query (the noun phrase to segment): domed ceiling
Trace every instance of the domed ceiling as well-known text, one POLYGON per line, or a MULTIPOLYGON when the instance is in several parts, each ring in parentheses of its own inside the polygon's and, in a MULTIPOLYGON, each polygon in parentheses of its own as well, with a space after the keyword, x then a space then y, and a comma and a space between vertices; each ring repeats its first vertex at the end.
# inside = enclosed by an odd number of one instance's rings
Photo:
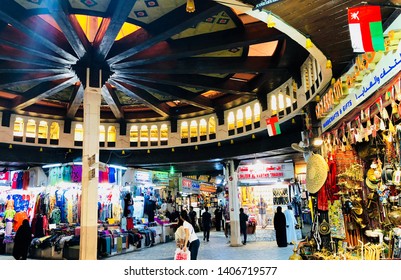
POLYGON ((192 13, 186 12, 186 0, 169 1, 151 0, 136 1, 86 0, 55 1, 25 0, 3 0, 0 12, 0 105, 3 109, 18 113, 66 119, 82 119, 82 104, 84 89, 88 84, 93 87, 102 87, 101 119, 105 121, 145 121, 178 119, 219 112, 256 99, 259 93, 265 94, 295 74, 308 54, 305 49, 274 28, 267 28, 266 24, 243 14, 239 15, 229 7, 208 0, 196 1, 196 10, 192 13))

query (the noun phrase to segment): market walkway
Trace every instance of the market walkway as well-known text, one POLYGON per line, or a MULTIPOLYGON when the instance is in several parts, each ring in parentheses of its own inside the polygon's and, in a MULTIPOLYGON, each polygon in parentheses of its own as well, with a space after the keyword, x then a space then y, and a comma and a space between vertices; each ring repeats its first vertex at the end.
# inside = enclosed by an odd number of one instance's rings
MULTIPOLYGON (((202 241, 203 237, 203 233, 199 231, 198 235, 201 242, 198 257, 199 260, 287 260, 292 253, 293 245, 283 248, 277 247, 276 241, 265 241, 267 240, 271 240, 270 231, 265 231, 261 229, 257 229, 257 235, 248 235, 248 241, 246 245, 238 247, 232 247, 229 243, 229 238, 226 238, 223 231, 212 231, 210 235, 210 241, 206 242, 202 241)), ((102 259, 105 260, 172 260, 175 249, 175 242, 170 242, 166 243, 161 243, 151 247, 124 254, 117 255, 102 259)), ((10 255, 0 255, 0 260, 13 260, 14 258, 10 255)))
MULTIPOLYGON (((287 260, 292 253, 293 245, 283 248, 277 247, 276 241, 252 241, 252 235, 246 245, 238 247, 233 247, 228 244, 229 239, 225 237, 224 232, 220 232, 212 231, 210 235, 210 241, 206 242, 202 241, 203 237, 202 232, 198 233, 201 243, 198 256, 198 260, 287 260)), ((106 260, 172 260, 175 249, 175 242, 169 242, 156 245, 155 246, 130 253, 119 255, 107 258, 106 260)))

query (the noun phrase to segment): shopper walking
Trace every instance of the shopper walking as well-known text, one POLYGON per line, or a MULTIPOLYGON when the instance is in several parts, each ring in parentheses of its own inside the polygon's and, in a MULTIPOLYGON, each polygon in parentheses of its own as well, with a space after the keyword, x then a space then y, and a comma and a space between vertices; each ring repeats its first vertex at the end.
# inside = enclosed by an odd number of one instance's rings
POLYGON ((239 220, 240 224, 240 234, 243 234, 243 237, 244 239, 242 243, 244 244, 242 245, 246 245, 247 239, 247 229, 248 215, 244 213, 244 209, 242 208, 240 208, 239 220))
POLYGON ((287 242, 290 244, 295 244, 297 240, 296 228, 297 222, 294 213, 292 209, 292 205, 290 204, 287 205, 287 211, 286 209, 284 213, 286 220, 286 230, 287 242))
POLYGON ((184 253, 187 249, 188 244, 191 257, 191 260, 196 260, 197 258, 198 253, 200 245, 200 243, 197 234, 196 234, 194 229, 190 222, 188 214, 186 210, 182 210, 180 214, 180 221, 178 225, 179 226, 181 226, 181 222, 185 232, 185 237, 183 247, 184 253))
POLYGON ((13 257, 17 260, 26 260, 28 255, 29 248, 32 240, 32 232, 31 228, 27 219, 23 220, 22 224, 18 229, 14 238, 13 257))
POLYGON ((221 225, 223 217, 223 213, 221 207, 219 206, 215 209, 214 213, 215 217, 216 231, 221 231, 221 225))
POLYGON ((278 206, 276 210, 276 212, 274 216, 273 222, 276 235, 276 240, 278 247, 287 247, 287 243, 286 226, 286 218, 283 212, 282 211, 282 207, 278 206))
POLYGON ((189 216, 191 223, 191 224, 195 230, 195 232, 198 232, 199 230, 197 224, 197 214, 193 207, 194 206, 190 206, 189 216))
POLYGON ((211 215, 208 211, 208 207, 205 207, 204 210, 205 210, 202 214, 201 218, 202 218, 203 239, 204 242, 205 240, 208 242, 209 242, 210 233, 211 225, 211 215))

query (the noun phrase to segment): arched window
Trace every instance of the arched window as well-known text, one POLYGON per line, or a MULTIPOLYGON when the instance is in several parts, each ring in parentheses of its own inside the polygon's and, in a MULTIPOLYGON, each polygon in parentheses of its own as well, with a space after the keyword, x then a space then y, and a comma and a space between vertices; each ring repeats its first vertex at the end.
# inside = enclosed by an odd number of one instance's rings
POLYGON ((255 103, 253 112, 254 118, 254 122, 260 122, 261 112, 261 108, 259 103, 255 103))
POLYGON ((81 124, 76 124, 74 132, 74 142, 75 146, 82 146, 83 142, 83 125, 81 124))
POLYGON ((59 141, 59 134, 60 128, 58 123, 56 122, 52 122, 50 128, 50 144, 54 145, 58 145, 59 141))
POLYGON ((168 128, 167 124, 162 124, 160 128, 160 144, 163 145, 167 145, 168 143, 168 128))
POLYGON ((104 147, 105 146, 105 142, 106 136, 105 127, 104 125, 100 125, 99 128, 99 145, 100 147, 104 147))
POLYGON ((277 103, 277 99, 276 95, 271 95, 270 102, 269 101, 271 111, 273 115, 277 113, 278 108, 277 103))
POLYGON ((139 142, 139 135, 138 126, 136 125, 132 125, 130 129, 130 146, 133 147, 137 147, 139 142))
POLYGON ((199 132, 200 140, 203 141, 207 139, 207 123, 205 119, 201 119, 199 123, 199 132))
POLYGON ((151 146, 157 146, 159 140, 158 127, 156 125, 152 125, 150 129, 150 138, 151 146))
POLYGON ((32 119, 29 119, 27 123, 26 132, 26 142, 33 143, 35 142, 36 134, 36 121, 32 119))
POLYGON ((21 142, 22 142, 23 138, 24 128, 24 121, 21 117, 17 117, 14 122, 13 137, 14 141, 21 142))
POLYGON ((108 127, 107 138, 107 146, 110 147, 115 147, 116 139, 116 127, 114 126, 110 126, 108 127))
POLYGON ((140 129, 140 145, 143 146, 148 146, 149 138, 149 133, 148 126, 146 125, 142 125, 140 129))
POLYGON ((181 143, 188 143, 189 132, 188 123, 185 121, 181 123, 181 143))
POLYGON ((190 124, 190 134, 191 142, 193 142, 197 141, 198 133, 198 125, 196 120, 192 120, 190 124))
POLYGON ((252 124, 252 110, 250 106, 247 106, 245 110, 245 125, 248 131, 248 127, 251 128, 252 124))
POLYGON ((209 123, 208 127, 209 131, 209 139, 211 139, 211 140, 216 138, 216 122, 215 117, 211 117, 210 119, 209 117, 209 123))
POLYGON ((41 121, 39 122, 38 131, 38 143, 43 144, 47 144, 48 132, 48 125, 46 121, 41 121))
POLYGON ((228 130, 231 131, 229 130, 234 130, 235 128, 235 119, 234 112, 230 111, 232 112, 229 112, 227 120, 228 122, 228 130))
POLYGON ((243 132, 244 122, 244 115, 242 109, 238 109, 237 112, 236 117, 237 131, 238 133, 242 133, 243 132))

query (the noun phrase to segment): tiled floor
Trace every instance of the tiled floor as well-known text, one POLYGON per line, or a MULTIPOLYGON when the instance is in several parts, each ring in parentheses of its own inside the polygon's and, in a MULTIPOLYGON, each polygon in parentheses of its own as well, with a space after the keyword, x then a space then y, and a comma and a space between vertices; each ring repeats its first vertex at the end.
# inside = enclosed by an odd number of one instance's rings
MULTIPOLYGON (((229 238, 226 238, 223 232, 212 231, 210 234, 210 241, 208 242, 203 241, 203 232, 198 233, 201 243, 198 256, 198 260, 287 260, 292 253, 293 245, 283 248, 279 248, 275 241, 254 241, 255 239, 259 240, 258 236, 249 235, 249 240, 246 245, 238 247, 229 246, 229 238)), ((109 260, 172 260, 175 248, 175 242, 156 244, 155 246, 130 253, 114 256, 106 259, 109 260)))
MULTIPOLYGON (((225 237, 224 232, 220 231, 221 232, 212 231, 210 234, 210 241, 206 242, 202 241, 203 237, 203 233, 199 231, 198 235, 201 241, 198 257, 199 260, 287 260, 292 253, 293 245, 283 248, 277 247, 276 241, 265 241, 270 239, 263 238, 272 234, 270 232, 257 229, 255 235, 248 235, 248 241, 246 245, 238 247, 229 246, 229 238, 225 237)), ((167 243, 161 243, 149 248, 145 248, 132 252, 118 255, 103 259, 104 260, 172 260, 175 249, 175 242, 169 242, 167 243)), ((0 255, 0 260, 13 260, 13 257, 9 255, 0 255)))

